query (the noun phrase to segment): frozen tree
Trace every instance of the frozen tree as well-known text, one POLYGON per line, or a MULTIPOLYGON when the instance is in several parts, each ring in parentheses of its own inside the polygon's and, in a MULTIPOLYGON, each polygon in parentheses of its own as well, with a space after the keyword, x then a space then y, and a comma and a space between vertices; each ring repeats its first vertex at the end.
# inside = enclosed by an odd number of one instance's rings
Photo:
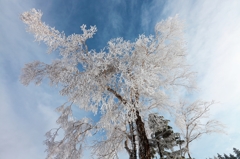
POLYGON ((110 40, 105 48, 97 53, 95 50, 89 50, 85 40, 93 37, 97 30, 96 26, 92 26, 88 30, 85 25, 81 25, 82 34, 74 34, 67 36, 62 32, 60 32, 41 21, 42 13, 34 9, 30 11, 25 12, 21 15, 21 19, 28 27, 28 31, 34 34, 36 41, 43 41, 48 47, 48 53, 55 52, 59 52, 58 59, 54 60, 50 65, 39 61, 35 61, 25 65, 22 72, 21 81, 25 86, 32 82, 36 84, 40 84, 44 78, 48 78, 51 85, 58 85, 60 89, 60 94, 68 97, 68 103, 57 109, 62 114, 57 122, 60 126, 60 128, 47 133, 46 145, 47 145, 48 158, 80 158, 83 147, 86 147, 87 142, 84 142, 89 135, 93 135, 101 131, 106 132, 104 137, 98 140, 91 145, 94 154, 101 158, 115 158, 118 151, 125 148, 129 154, 131 158, 137 158, 137 153, 140 159, 150 159, 150 149, 146 130, 145 132, 144 120, 152 109, 156 109, 161 110, 170 106, 170 101, 166 91, 176 90, 179 86, 189 89, 193 88, 193 74, 186 63, 186 55, 182 33, 182 26, 177 17, 171 18, 156 24, 155 29, 155 35, 139 35, 135 42, 128 41, 118 38, 110 40), (78 105, 80 109, 92 112, 101 116, 100 121, 93 123, 91 119, 85 118, 81 120, 75 119, 71 114, 71 104, 78 105), (64 132, 64 138, 58 142, 56 136, 60 129, 64 132))
POLYGON ((47 148, 48 155, 47 158, 52 158, 52 156, 55 156, 55 158, 80 158, 82 153, 82 149, 83 149, 86 138, 88 136, 92 133, 94 133, 94 127, 90 120, 86 118, 84 118, 80 120, 74 120, 72 115, 71 106, 71 105, 66 107, 63 105, 59 107, 58 106, 57 111, 61 113, 61 114, 57 122, 60 126, 59 128, 50 130, 50 131, 46 133, 46 138, 47 138, 44 143, 46 144, 47 148), (56 141, 57 136, 59 131, 61 131, 61 128, 65 133, 65 135, 63 139, 59 141, 56 141))
POLYGON ((195 140, 199 138, 204 134, 217 133, 224 133, 224 125, 220 122, 216 120, 210 120, 209 118, 209 114, 210 108, 214 103, 214 101, 210 102, 206 102, 199 100, 192 103, 193 104, 188 104, 185 102, 180 102, 180 106, 178 108, 176 112, 176 118, 175 122, 176 124, 180 129, 184 138, 185 142, 185 147, 187 150, 188 157, 191 158, 189 147, 189 144, 195 140))
POLYGON ((165 120, 163 116, 159 116, 155 113, 151 113, 153 114, 149 114, 148 124, 152 132, 150 142, 151 147, 153 152, 158 152, 161 159, 170 159, 172 158, 177 159, 181 159, 182 155, 185 150, 184 147, 182 150, 181 146, 184 142, 184 140, 181 140, 180 135, 179 133, 174 133, 171 126, 168 125, 169 120, 165 120))

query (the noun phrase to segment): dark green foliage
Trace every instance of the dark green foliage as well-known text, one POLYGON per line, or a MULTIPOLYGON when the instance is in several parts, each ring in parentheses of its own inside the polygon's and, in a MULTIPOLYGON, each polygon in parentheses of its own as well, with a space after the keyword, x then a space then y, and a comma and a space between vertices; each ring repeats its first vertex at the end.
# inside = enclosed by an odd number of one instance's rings
POLYGON ((225 154, 224 153, 224 157, 219 154, 218 155, 218 159, 240 159, 240 151, 238 149, 234 148, 233 147, 233 151, 235 155, 231 154, 229 156, 225 154))
POLYGON ((238 158, 233 155, 231 153, 229 156, 229 159, 236 159, 238 158))
POLYGON ((240 151, 238 149, 234 148, 233 149, 233 150, 236 155, 237 159, 240 159, 240 151))
POLYGON ((230 159, 230 157, 225 154, 224 153, 224 158, 226 159, 230 159))
POLYGON ((218 156, 218 158, 220 159, 224 159, 226 158, 222 157, 219 153, 218 156))
POLYGON ((169 120, 164 120, 163 116, 159 116, 155 114, 150 114, 148 120, 149 126, 152 132, 151 137, 149 140, 151 150, 151 154, 152 158, 154 158, 156 153, 158 153, 160 157, 160 159, 172 158, 176 157, 179 159, 180 159, 183 152, 183 149, 181 149, 181 146, 184 142, 184 140, 181 140, 180 135, 179 133, 174 133, 171 126, 168 125, 169 120), (174 147, 178 146, 179 146, 178 150, 174 150, 174 147))

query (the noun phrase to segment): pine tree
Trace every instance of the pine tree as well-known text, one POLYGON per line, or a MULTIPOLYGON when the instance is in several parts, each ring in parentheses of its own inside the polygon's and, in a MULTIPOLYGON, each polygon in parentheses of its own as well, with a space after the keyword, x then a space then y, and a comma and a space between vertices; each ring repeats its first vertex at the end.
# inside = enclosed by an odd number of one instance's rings
POLYGON ((219 159, 226 159, 223 157, 219 154, 217 154, 219 159))
POLYGON ((152 153, 158 153, 161 159, 170 158, 179 158, 181 157, 184 150, 185 149, 181 149, 181 144, 182 145, 184 141, 180 139, 180 134, 178 133, 174 133, 171 126, 168 125, 169 120, 165 120, 163 116, 159 116, 156 114, 149 114, 148 123, 150 128, 152 132, 150 141, 151 145, 152 153), (179 150, 175 150, 173 149, 177 146, 179 146, 180 147, 179 150))
POLYGON ((236 157, 232 154, 230 154, 229 157, 231 159, 237 159, 237 157, 236 157))
POLYGON ((230 157, 228 155, 224 154, 225 159, 230 159, 230 157))
POLYGON ((233 150, 236 155, 236 156, 232 154, 229 154, 229 156, 225 154, 224 153, 224 157, 219 154, 218 153, 218 158, 221 159, 240 159, 240 151, 238 149, 234 148, 233 149, 233 150))
POLYGON ((237 159, 240 159, 240 151, 238 149, 234 148, 233 149, 233 150, 236 155, 237 159))

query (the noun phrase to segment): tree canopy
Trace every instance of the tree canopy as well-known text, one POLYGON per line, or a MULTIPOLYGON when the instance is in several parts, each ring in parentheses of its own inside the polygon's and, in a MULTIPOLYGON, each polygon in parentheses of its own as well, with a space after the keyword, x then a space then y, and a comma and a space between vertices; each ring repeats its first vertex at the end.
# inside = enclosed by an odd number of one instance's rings
POLYGON ((97 30, 96 26, 90 26, 89 30, 85 24, 81 26, 82 34, 73 34, 68 36, 41 21, 42 13, 35 9, 31 10, 21 15, 21 20, 28 26, 27 30, 34 34, 36 41, 43 42, 48 46, 48 53, 59 52, 59 57, 50 64, 48 64, 38 61, 26 64, 22 72, 21 81, 25 86, 32 82, 39 85, 45 77, 50 80, 50 85, 59 86, 61 95, 68 97, 68 101, 56 110, 61 114, 57 121, 59 128, 53 129, 46 133, 47 138, 45 142, 47 146, 48 158, 81 158, 84 147, 89 144, 86 140, 89 136, 94 135, 102 131, 105 131, 105 136, 89 145, 92 149, 92 153, 100 158, 117 158, 117 152, 125 148, 131 158, 151 159, 151 155, 149 141, 150 131, 145 120, 154 109, 160 111, 173 107, 169 94, 173 89, 176 93, 178 88, 195 89, 194 80, 195 73, 191 71, 189 66, 186 61, 186 52, 182 25, 177 16, 160 22, 155 25, 155 35, 140 35, 133 43, 122 38, 111 39, 101 51, 89 50, 86 41, 94 36, 97 30), (78 105, 80 109, 92 112, 100 116, 99 121, 95 122, 89 118, 76 119, 72 114, 72 104, 78 105), (63 131, 64 135, 62 139, 57 139, 58 131, 63 131))

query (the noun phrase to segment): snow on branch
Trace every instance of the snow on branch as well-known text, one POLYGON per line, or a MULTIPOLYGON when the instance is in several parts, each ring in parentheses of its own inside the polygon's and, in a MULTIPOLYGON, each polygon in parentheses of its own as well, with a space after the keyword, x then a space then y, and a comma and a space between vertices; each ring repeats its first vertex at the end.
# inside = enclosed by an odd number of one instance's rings
POLYGON ((80 158, 82 155, 83 147, 87 146, 86 142, 87 138, 87 137, 91 136, 94 131, 95 131, 95 127, 91 122, 89 119, 85 118, 78 120, 73 119, 71 110, 71 106, 69 106, 65 107, 64 105, 57 109, 61 114, 61 115, 57 121, 57 122, 60 126, 59 128, 50 130, 45 135, 47 139, 44 142, 47 147, 47 150, 48 154, 47 159, 61 159, 66 158, 73 159, 80 158), (57 138, 61 129, 64 133, 64 137, 60 140, 57 138))
POLYGON ((220 121, 212 119, 209 119, 210 115, 210 107, 215 103, 214 101, 208 102, 200 100, 198 100, 194 102, 190 104, 189 104, 184 101, 180 102, 180 104, 176 112, 176 118, 175 122, 176 124, 180 129, 185 140, 185 146, 188 151, 187 152, 190 156, 189 144, 195 140, 199 138, 204 134, 219 133, 225 133, 224 129, 225 127, 220 121))
MULTIPOLYGON (((60 55, 58 59, 54 60, 51 64, 46 64, 38 61, 31 63, 25 65, 22 72, 21 81, 24 85, 28 85, 32 81, 39 85, 45 77, 50 80, 50 85, 58 85, 60 88, 60 94, 67 97, 69 102, 78 105, 80 109, 92 112, 101 116, 98 122, 94 124, 87 120, 73 120, 71 116, 71 107, 64 107, 59 108, 61 115, 57 122, 64 133, 64 138, 59 141, 55 141, 58 130, 48 133, 48 137, 46 141, 48 154, 57 158, 75 158, 71 156, 80 156, 82 149, 82 144, 85 140, 88 133, 96 129, 98 130, 103 129, 107 132, 106 138, 102 141, 97 141, 93 151, 100 156, 105 155, 111 156, 122 147, 123 149, 127 137, 129 134, 129 123, 132 123, 132 131, 139 131, 130 133, 130 135, 137 136, 136 141, 131 139, 132 145, 136 145, 137 142, 143 145, 143 143, 148 144, 143 120, 153 109, 157 109, 161 110, 170 107, 170 96, 165 92, 177 91, 179 87, 190 89, 194 89, 194 75, 186 61, 186 56, 185 43, 182 34, 182 25, 177 16, 166 20, 156 24, 155 31, 155 35, 141 35, 133 42, 127 41, 122 38, 111 39, 103 50, 97 52, 94 50, 89 50, 85 40, 93 37, 97 30, 96 26, 91 26, 88 30, 85 24, 81 26, 82 34, 73 34, 68 36, 41 21, 42 13, 35 9, 30 10, 21 14, 21 20, 27 25, 28 31, 34 34, 36 41, 45 43, 49 48, 48 52, 58 51, 60 55), (112 148, 111 152, 107 153, 107 148, 112 148), (112 146, 110 141, 116 144, 112 146)), ((145 148, 139 146, 142 156, 149 155, 149 145, 145 148)))

